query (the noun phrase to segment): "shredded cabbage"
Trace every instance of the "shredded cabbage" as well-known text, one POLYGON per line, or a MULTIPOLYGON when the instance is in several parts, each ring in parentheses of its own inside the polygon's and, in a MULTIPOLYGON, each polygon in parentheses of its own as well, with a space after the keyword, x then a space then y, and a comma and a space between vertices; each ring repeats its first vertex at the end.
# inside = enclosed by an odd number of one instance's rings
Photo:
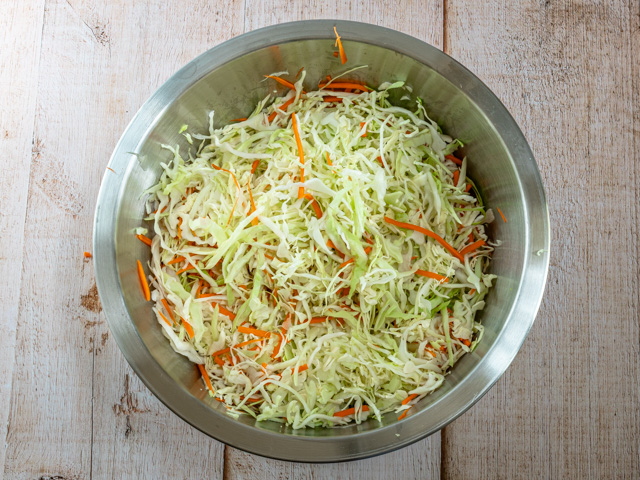
POLYGON ((385 219, 421 226, 437 234, 458 252, 480 240, 487 242, 485 210, 466 176, 466 158, 459 169, 450 155, 462 144, 443 133, 418 100, 414 112, 389 103, 389 89, 403 87, 401 82, 353 93, 321 89, 303 93, 304 71, 293 90, 271 103, 267 96, 246 120, 215 129, 211 112, 207 136, 191 132, 187 140, 201 142, 184 159, 177 146, 164 146, 171 154, 158 183, 148 190, 147 212, 152 231, 151 285, 158 320, 175 351, 203 366, 214 390, 209 393, 227 406, 230 415, 247 414, 255 418, 285 423, 295 428, 336 425, 405 410, 441 385, 446 374, 460 357, 475 348, 482 336, 482 327, 475 319, 495 276, 487 273, 492 246, 486 242, 458 259, 440 243, 418 231, 398 227, 385 219), (305 160, 301 164, 290 112, 295 112, 305 160), (286 112, 277 108, 293 98, 286 112))

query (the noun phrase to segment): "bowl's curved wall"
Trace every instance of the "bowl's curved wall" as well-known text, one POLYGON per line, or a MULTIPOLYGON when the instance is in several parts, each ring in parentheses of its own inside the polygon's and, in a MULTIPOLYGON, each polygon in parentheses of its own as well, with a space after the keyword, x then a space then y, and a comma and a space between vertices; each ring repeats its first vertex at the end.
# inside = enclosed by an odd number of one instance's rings
MULTIPOLYGON (((310 21, 287 24, 256 31, 236 38, 205 53, 180 70, 138 111, 115 150, 109 166, 119 173, 105 175, 99 196, 94 229, 94 256, 99 291, 109 324, 126 358, 148 387, 173 411, 199 429, 231 445, 263 455, 298 461, 340 461, 382 453, 408 444, 437 430, 466 410, 499 378, 515 355, 534 320, 546 280, 549 240, 548 217, 544 194, 536 165, 525 139, 505 108, 477 78, 442 52, 408 36, 383 28, 351 22, 310 21), (488 206, 501 208, 509 222, 494 221, 489 234, 502 242, 493 257, 492 270, 499 277, 481 316, 487 332, 477 349, 457 364, 442 388, 422 401, 415 409, 410 421, 396 422, 396 416, 388 413, 381 425, 373 419, 362 424, 329 429, 292 430, 274 423, 256 423, 250 418, 233 419, 225 414, 223 405, 209 398, 192 364, 174 352, 162 334, 149 305, 141 297, 135 267, 136 259, 148 260, 148 249, 131 234, 144 217, 142 192, 158 180, 161 162, 170 162, 171 154, 161 144, 179 145, 184 153, 189 146, 178 130, 187 123, 192 131, 207 132, 209 111, 214 110, 217 127, 234 118, 247 116, 264 96, 277 90, 277 96, 285 93, 283 88, 262 75, 287 70, 294 75, 303 65, 307 71, 306 84, 311 87, 328 74, 335 76, 347 70, 333 55, 333 26, 337 23, 349 56, 348 66, 364 66, 347 75, 377 86, 380 82, 403 80, 413 87, 412 96, 424 98, 428 113, 449 134, 465 142, 464 154, 469 156, 469 174, 479 187, 488 206)), ((396 96, 396 103, 411 105, 396 96)))

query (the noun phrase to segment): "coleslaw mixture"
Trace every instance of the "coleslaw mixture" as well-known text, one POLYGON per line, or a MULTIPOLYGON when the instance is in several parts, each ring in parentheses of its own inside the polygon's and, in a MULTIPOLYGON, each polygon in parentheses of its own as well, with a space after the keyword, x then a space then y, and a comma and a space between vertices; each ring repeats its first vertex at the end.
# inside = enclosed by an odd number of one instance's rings
POLYGON ((189 134, 187 125, 180 130, 193 147, 184 157, 177 146, 163 146, 172 154, 157 185, 148 190, 147 219, 152 224, 151 297, 159 322, 174 349, 198 365, 210 394, 227 406, 229 413, 289 424, 294 428, 337 425, 406 410, 441 385, 447 372, 463 354, 473 350, 482 337, 482 326, 474 320, 495 277, 487 273, 491 248, 483 226, 492 219, 466 174, 467 162, 452 155, 462 143, 444 134, 418 101, 412 111, 389 103, 390 89, 405 88, 401 82, 372 89, 358 82, 335 79, 320 84, 316 91, 303 91, 304 70, 294 85, 276 75, 270 77, 291 88, 284 97, 263 99, 249 117, 221 128, 214 128, 212 111, 208 135, 189 134))

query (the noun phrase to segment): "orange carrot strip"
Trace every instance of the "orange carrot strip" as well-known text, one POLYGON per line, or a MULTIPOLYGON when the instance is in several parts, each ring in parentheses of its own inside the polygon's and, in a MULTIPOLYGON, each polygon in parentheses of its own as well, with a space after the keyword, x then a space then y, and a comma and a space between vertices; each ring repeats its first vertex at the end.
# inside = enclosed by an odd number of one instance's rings
POLYGON ((418 269, 415 273, 422 276, 433 279, 438 280, 438 281, 447 283, 449 282, 449 278, 445 276, 435 273, 418 269))
POLYGON ((411 408, 413 408, 413 406, 404 411, 398 418, 398 420, 400 420, 404 419, 411 408))
MULTIPOLYGON (((340 265, 340 269, 341 268, 354 262, 354 258, 352 258, 344 262, 340 265)), ((372 252, 372 247, 366 247, 364 250, 367 255, 372 252)))
POLYGON ((176 274, 178 274, 178 275, 187 271, 194 270, 197 268, 189 263, 188 265, 177 271, 176 274))
POLYGON ((182 238, 181 230, 182 218, 183 217, 179 217, 178 221, 177 230, 177 238, 180 239, 182 238))
POLYGON ((167 265, 171 265, 173 264, 180 263, 186 260, 186 258, 182 256, 177 256, 179 257, 176 257, 172 260, 167 263, 167 265))
POLYGON ((470 295, 474 295, 476 291, 476 289, 474 288, 470 290, 469 293, 470 295))
MULTIPOLYGON (((361 130, 365 127, 366 123, 367 122, 360 122, 360 128, 361 130)), ((363 137, 367 137, 367 133, 366 128, 361 136, 363 137)))
MULTIPOLYGON (((339 417, 343 417, 355 414, 356 410, 355 407, 353 407, 334 413, 334 416, 339 417)), ((361 409, 362 412, 366 412, 369 411, 369 407, 367 405, 363 405, 361 409)))
MULTIPOLYGON (((299 367, 298 368, 298 373, 300 373, 307 370, 308 369, 308 365, 306 364, 304 364, 299 367)), ((292 374, 295 373, 295 367, 292 367, 291 370, 292 374)))
POLYGON ((335 51, 333 52, 333 56, 337 58, 339 55, 339 53, 335 51))
POLYGON ((456 157, 452 155, 446 155, 445 158, 451 161, 457 165, 461 166, 462 164, 462 160, 461 160, 456 157))
POLYGON ((168 326, 172 327, 172 324, 159 310, 158 313, 168 326))
POLYGON ((384 219, 386 222, 399 227, 417 231, 435 240, 439 243, 455 257, 464 263, 464 258, 462 254, 457 251, 448 243, 441 237, 433 232, 422 227, 408 223, 400 222, 385 216, 384 219))
POLYGON ((114 173, 116 173, 115 170, 111 169, 113 168, 107 167, 106 166, 107 169, 114 173))
POLYGON ((465 192, 469 192, 471 190, 472 186, 472 184, 470 183, 468 183, 465 189, 465 192))
POLYGON ((469 347, 471 344, 471 342, 467 339, 461 339, 461 341, 465 346, 469 347))
POLYGON ((335 96, 324 96, 323 99, 324 102, 342 102, 343 100, 342 98, 335 96))
POLYGON ((231 211, 230 214, 229 218, 226 225, 227 226, 229 225, 233 216, 237 203, 239 199, 239 193, 238 196, 237 196, 231 211))
POLYGON ((211 393, 215 393, 213 388, 208 374, 203 364, 197 364, 197 366, 200 371, 202 376, 205 380, 205 382, 211 393))
POLYGON ((147 237, 146 236, 141 234, 137 234, 136 237, 142 242, 149 246, 151 246, 152 242, 152 240, 147 237))
POLYGON ((284 335, 286 331, 283 327, 281 330, 279 334, 278 335, 278 341, 271 356, 271 358, 277 358, 281 353, 281 346, 284 339, 284 335))
POLYGON ((192 338, 196 335, 195 334, 192 327, 184 318, 180 317, 181 320, 190 338, 192 338))
MULTIPOLYGON (((218 303, 213 301, 209 302, 211 303, 213 308, 217 305, 219 309, 219 312, 233 320, 234 318, 235 320, 235 314, 224 307, 218 303)), ((209 298, 214 296, 217 295, 212 293, 210 294, 203 294, 198 298, 209 298)))
POLYGON ((458 185, 460 174, 459 170, 455 170, 453 174, 453 183, 456 188, 458 185))
MULTIPOLYGON (((301 183, 304 183, 304 154, 301 140, 299 132, 297 118, 294 112, 292 115, 292 125, 298 150, 301 167, 301 183)), ((298 194, 299 199, 303 197, 304 193, 304 187, 299 187, 298 194)))
POLYGON ((412 400, 418 396, 417 394, 411 394, 400 403, 403 405, 405 405, 412 401, 412 400))
POLYGON ((150 292, 148 283, 141 263, 138 259, 137 262, 137 270, 139 279, 146 301, 150 301, 150 292))
POLYGON ((264 340, 261 338, 255 338, 257 339, 252 339, 242 342, 231 347, 232 348, 241 348, 250 344, 258 342, 262 342, 264 340))
POLYGON ((310 201, 313 209, 318 219, 322 218, 323 214, 323 213, 318 203, 313 196, 309 194, 304 194, 304 198, 310 201))
POLYGON ((333 165, 328 152, 324 152, 326 153, 326 157, 328 165, 331 166, 333 165))
POLYGON ((501 208, 496 207, 497 210, 501 216, 504 222, 507 223, 507 221, 503 213, 500 209, 501 208))
POLYGON ((169 305, 167 301, 163 298, 162 300, 161 298, 161 302, 165 308, 169 316, 174 323, 175 323, 175 318, 169 307, 169 305))
POLYGON ((199 279, 197 282, 197 288, 196 288, 194 297, 197 298, 199 298, 199 293, 203 285, 202 284, 199 279))
MULTIPOLYGON (((281 112, 286 112, 287 108, 294 102, 296 97, 294 96, 288 100, 278 107, 274 107, 278 110, 283 111, 281 112)), ((269 123, 271 123, 278 113, 274 110, 275 111, 271 113, 268 118, 269 123)))
POLYGON ((265 254, 264 253, 265 257, 271 260, 274 260, 274 257, 266 253, 265 254))
MULTIPOLYGON (((250 213, 252 213, 256 210, 254 201, 250 185, 250 181, 248 178, 247 185, 249 192, 250 197, 251 209, 250 213)), ((258 225, 259 222, 257 218, 254 218, 250 223, 254 226, 258 225)))
MULTIPOLYGON (((224 362, 218 356, 214 356, 213 359, 215 363, 222 367, 224 366, 224 362)), ((221 399, 220 401, 222 401, 221 399)))
POLYGON ((370 91, 371 89, 365 85, 353 82, 335 82, 331 83, 325 82, 321 82, 318 87, 328 90, 341 90, 348 89, 362 91, 370 91))
POLYGON ((338 46, 341 63, 344 64, 347 62, 347 58, 341 41, 341 37, 339 35, 335 26, 334 27, 334 32, 336 36, 336 41, 334 45, 334 46, 338 46))
POLYGON ((92 258, 92 254, 89 252, 85 251, 83 255, 84 255, 85 258, 92 258))
POLYGON ((266 331, 257 329, 250 327, 239 326, 238 329, 239 332, 247 334, 250 334, 261 337, 268 337, 272 334, 271 333, 266 331))
POLYGON ((246 121, 247 119, 247 117, 241 117, 243 118, 238 118, 230 120, 233 122, 239 122, 246 121))
POLYGON ((297 79, 302 71, 304 70, 304 67, 301 67, 297 73, 295 78, 297 79))
POLYGON ((266 78, 270 78, 274 80, 284 86, 289 88, 293 90, 295 90, 295 85, 292 83, 286 80, 276 76, 269 75, 265 75, 266 78))
POLYGON ((258 159, 253 162, 251 170, 251 174, 254 174, 259 164, 260 160, 258 159))
POLYGON ((483 240, 479 240, 469 245, 461 250, 460 253, 463 256, 467 254, 472 252, 478 248, 486 244, 487 243, 483 240))

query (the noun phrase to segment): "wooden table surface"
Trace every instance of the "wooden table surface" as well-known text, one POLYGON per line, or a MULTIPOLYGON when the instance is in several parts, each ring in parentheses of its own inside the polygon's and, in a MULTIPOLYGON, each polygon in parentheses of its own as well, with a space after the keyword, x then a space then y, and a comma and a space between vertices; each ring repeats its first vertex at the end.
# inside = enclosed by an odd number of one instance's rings
POLYGON ((640 369, 638 204, 640 160, 640 5, 637 0, 568 1, 386 0, 355 1, 165 0, 94 2, 87 0, 3 0, 0 18, 0 319, 0 439, 0 465, 5 479, 150 479, 171 478, 244 479, 507 478, 640 478, 640 369), (467 66, 501 98, 529 139, 547 190, 552 226, 552 255, 547 292, 532 332, 509 370, 477 405, 441 432, 396 453, 353 463, 315 466, 267 460, 228 447, 201 434, 171 413, 139 382, 112 339, 97 296, 92 265, 81 252, 91 249, 93 215, 97 193, 109 156, 125 126, 148 96, 183 64, 222 41, 257 28, 285 21, 314 18, 353 19, 394 28, 435 45, 467 66))

